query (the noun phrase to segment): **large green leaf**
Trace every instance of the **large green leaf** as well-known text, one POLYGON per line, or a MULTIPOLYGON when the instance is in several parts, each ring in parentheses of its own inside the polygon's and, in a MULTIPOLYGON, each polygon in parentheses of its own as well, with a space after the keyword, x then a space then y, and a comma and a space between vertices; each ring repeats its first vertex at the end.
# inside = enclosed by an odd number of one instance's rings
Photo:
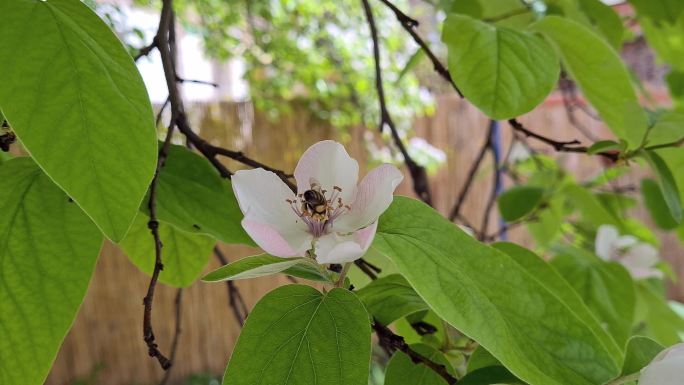
POLYGON ((649 146, 667 144, 679 141, 684 138, 684 114, 673 112, 667 112, 658 117, 654 125, 650 130, 648 135, 647 144, 649 146))
POLYGON ((371 345, 369 317, 362 304, 354 294, 347 290, 336 288, 324 294, 309 286, 289 285, 274 290, 261 299, 250 314, 237 342, 223 379, 223 385, 286 385, 306 385, 315 384, 338 385, 368 385, 371 345))
MULTIPOLYGON (((177 287, 184 287, 188 286, 197 280, 212 254, 216 241, 208 235, 187 233, 164 222, 159 222, 159 235, 163 246, 162 251, 162 262, 164 267, 159 276, 159 281, 165 284, 177 287)), ((156 258, 154 240, 147 225, 150 218, 140 212, 130 230, 120 245, 122 249, 131 261, 142 271, 149 275, 153 273, 156 258)))
MULTIPOLYGON (((392 357, 387 365, 384 385, 404 385, 408 384, 423 385, 448 385, 447 381, 434 371, 425 365, 418 363, 414 363, 408 355, 398 350, 392 357)), ((453 369, 443 353, 425 344, 412 344, 411 349, 432 361, 438 364, 443 365, 450 374, 454 375, 453 369)))
POLYGON ((617 262, 606 262, 595 256, 581 249, 568 247, 563 249, 561 254, 557 255, 552 261, 552 265, 578 293, 584 302, 605 327, 620 347, 624 345, 631 333, 635 309, 635 288, 629 272, 617 262))
POLYGON ((122 239, 132 223, 154 173, 157 151, 155 129, 152 110, 145 87, 132 59, 116 36, 96 14, 80 1, 66 0, 14 0, 0 2, 0 14, 3 18, 0 28, 0 80, 0 106, 25 148, 50 177, 77 202, 107 236, 115 242, 122 239))
POLYGON ((515 117, 530 111, 546 97, 553 88, 558 78, 560 69, 557 56, 552 48, 542 39, 529 33, 487 24, 463 15, 451 14, 444 23, 443 40, 448 48, 448 65, 450 73, 467 99, 493 119, 505 119, 515 117))
POLYGON ((639 336, 633 336, 628 341, 626 349, 626 354, 621 374, 623 376, 638 372, 652 361, 658 353, 664 349, 663 346, 647 337, 639 336))
POLYGON ((544 194, 544 189, 539 187, 518 185, 511 188, 502 193, 498 198, 498 207, 503 219, 507 221, 514 221, 519 219, 530 213, 538 206, 542 199, 544 194))
POLYGON ((211 235, 220 240, 229 243, 239 243, 249 245, 254 245, 253 241, 245 232, 240 223, 243 217, 238 205, 229 181, 221 178, 215 169, 206 159, 191 151, 181 146, 174 145, 169 148, 168 156, 160 175, 157 194, 157 215, 159 219, 173 224, 184 231, 211 235))
POLYGON ((665 161, 655 151, 643 151, 642 154, 649 164, 656 175, 667 206, 670 210, 672 217, 677 223, 681 223, 684 215, 682 208, 681 198, 678 186, 673 174, 665 161))
POLYGON ((70 202, 68 197, 49 179, 30 158, 15 158, 0 166, 0 284, 0 384, 42 385, 60 346, 73 321, 87 289, 102 242, 102 235, 98 229, 76 204, 70 202))
POLYGON ((388 325, 398 319, 413 313, 429 309, 427 304, 419 297, 415 291, 401 275, 393 274, 375 280, 358 291, 357 294, 366 307, 369 313, 384 325, 388 325))
POLYGON ((618 137, 623 138, 625 133, 625 110, 638 102, 627 70, 617 53, 602 39, 593 32, 581 24, 558 16, 548 16, 533 25, 532 29, 541 33, 556 47, 563 60, 565 67, 578 83, 585 96, 598 111, 605 122, 618 137))
POLYGON ((461 385, 479 385, 502 384, 522 384, 522 382, 518 379, 508 370, 502 366, 490 366, 471 371, 457 382, 461 385))
POLYGON ((571 308, 505 253, 484 245, 466 234, 423 203, 405 197, 396 197, 389 209, 381 217, 373 248, 387 255, 418 293, 438 315, 460 331, 479 342, 517 376, 528 383, 541 385, 572 384, 585 385, 603 383, 619 373, 618 365, 598 337, 571 308))
POLYGON ((682 342, 681 336, 684 336, 684 319, 679 316, 668 304, 664 296, 653 288, 649 286, 647 282, 639 282, 636 286, 638 300, 645 309, 643 322, 645 327, 644 333, 662 345, 667 346, 682 342))
MULTIPOLYGON (((512 243, 504 242, 499 242, 492 245, 497 249, 503 251, 516 261, 519 265, 523 266, 526 270, 551 292, 553 293, 573 311, 594 333, 600 340, 616 361, 622 359, 621 343, 620 346, 607 332, 602 324, 598 322, 591 309, 584 303, 583 299, 573 286, 566 281, 551 265, 533 252, 521 246, 512 243)), ((632 288, 631 297, 632 310, 634 302, 634 292, 632 288)), ((631 314, 627 323, 629 324, 631 319, 631 314)), ((633 287, 630 280, 629 286, 633 287)))
POLYGON ((641 184, 641 189, 645 204, 650 213, 651 217, 658 227, 668 230, 674 229, 679 225, 673 217, 668 207, 660 187, 657 182, 651 179, 642 179, 641 184))
POLYGON ((331 282, 330 278, 326 272, 322 270, 322 266, 318 265, 310 259, 306 258, 286 258, 278 257, 267 254, 261 254, 243 258, 229 264, 221 267, 207 274, 201 279, 208 282, 214 282, 230 280, 249 279, 280 273, 311 280, 325 282, 331 282))

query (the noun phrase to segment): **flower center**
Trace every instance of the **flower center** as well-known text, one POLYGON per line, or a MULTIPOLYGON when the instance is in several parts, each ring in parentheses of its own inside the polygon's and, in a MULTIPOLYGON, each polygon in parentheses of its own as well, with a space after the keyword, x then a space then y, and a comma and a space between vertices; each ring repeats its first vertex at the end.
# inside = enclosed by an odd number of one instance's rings
POLYGON ((328 191, 321 188, 320 184, 312 178, 310 182, 310 189, 301 194, 297 195, 296 199, 287 199, 294 213, 305 222, 311 234, 317 238, 329 233, 332 228, 335 219, 351 210, 350 206, 344 204, 340 195, 342 189, 337 186, 333 186, 332 192, 328 195, 328 191))

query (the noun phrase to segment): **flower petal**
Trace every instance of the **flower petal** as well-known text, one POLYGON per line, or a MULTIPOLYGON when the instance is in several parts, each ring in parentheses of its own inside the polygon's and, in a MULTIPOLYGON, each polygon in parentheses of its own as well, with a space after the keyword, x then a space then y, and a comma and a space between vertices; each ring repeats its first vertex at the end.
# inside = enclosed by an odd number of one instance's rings
POLYGON ((345 231, 353 231, 363 227, 367 226, 377 220, 380 215, 388 208, 392 201, 394 191, 403 179, 403 175, 395 166, 388 164, 384 164, 377 167, 367 174, 359 185, 354 202, 351 206, 351 211, 341 216, 334 224, 338 230, 345 231))
POLYGON ((334 233, 329 234, 319 239, 316 244, 316 259, 318 263, 323 264, 335 263, 339 264, 351 262, 362 257, 371 245, 377 229, 377 221, 369 226, 356 232, 351 235, 341 235, 334 233))
POLYGON ((302 193, 310 188, 311 178, 316 179, 321 185, 323 189, 330 191, 336 186, 342 189, 340 196, 345 203, 350 203, 355 194, 356 185, 358 178, 358 173, 359 167, 357 161, 351 158, 345 149, 340 143, 330 140, 326 140, 317 143, 308 148, 301 157, 295 169, 294 174, 298 188, 298 194, 302 193))
POLYGON ((231 183, 240 207, 245 216, 249 216, 251 220, 268 224, 281 234, 289 232, 292 227, 305 228, 286 200, 294 198, 294 193, 272 172, 259 168, 250 170, 240 170, 233 175, 231 183))
POLYGON ((621 262, 627 265, 637 267, 650 268, 658 262, 658 252, 652 245, 641 243, 628 250, 621 259, 621 262))
POLYGON ((618 230, 612 225, 602 225, 598 227, 595 243, 595 254, 605 260, 610 260, 612 255, 613 245, 618 238, 619 234, 618 230))
POLYGON ((305 232, 293 227, 292 229, 284 233, 280 232, 270 225, 247 217, 241 223, 245 230, 255 242, 258 246, 268 253, 280 257, 285 257, 302 256, 306 250, 310 248, 312 236, 305 232))

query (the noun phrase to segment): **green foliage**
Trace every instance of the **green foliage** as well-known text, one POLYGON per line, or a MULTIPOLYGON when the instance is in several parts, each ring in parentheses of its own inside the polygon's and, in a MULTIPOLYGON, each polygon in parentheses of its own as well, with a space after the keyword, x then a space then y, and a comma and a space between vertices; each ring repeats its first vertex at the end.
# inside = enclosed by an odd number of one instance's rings
MULTIPOLYGON (((222 178, 208 160, 182 146, 172 145, 169 149, 169 153, 160 175, 157 190, 157 219, 168 222, 183 231, 199 234, 208 234, 223 242, 255 245, 240 224, 243 214, 241 212, 229 181, 222 178)), ((142 204, 142 210, 147 213, 147 204, 142 204)))
POLYGON ((356 296, 348 290, 336 288, 324 294, 311 287, 299 285, 289 285, 274 290, 262 298, 252 311, 237 342, 223 380, 223 385, 255 384, 271 385, 288 383, 297 384, 366 385, 368 381, 371 340, 369 318, 363 306, 356 296))
POLYGON ((442 38, 449 50, 448 61, 450 73, 467 99, 492 118, 497 119, 512 118, 530 111, 548 95, 554 86, 560 71, 557 57, 551 46, 538 36, 503 27, 496 27, 462 15, 452 14, 446 19, 442 38))
POLYGON ((669 346, 683 341, 680 335, 684 335, 684 319, 679 316, 668 304, 661 292, 647 282, 641 282, 636 285, 638 307, 642 308, 642 312, 639 316, 643 329, 641 333, 653 339, 662 345, 669 346))
POLYGON ((61 0, 42 1, 30 0, 3 1, 0 5, 3 21, 0 25, 0 53, 13 59, 0 61, 0 105, 7 119, 29 153, 54 182, 67 192, 109 238, 116 242, 122 239, 133 221, 153 174, 156 163, 156 151, 153 115, 145 87, 133 61, 112 31, 86 6, 79 1, 61 0), (14 54, 27 51, 31 54, 14 54))
POLYGON ((377 279, 357 292, 358 297, 364 304, 369 313, 383 325, 388 325, 398 319, 417 312, 427 310, 428 306, 401 275, 393 274, 377 279))
POLYGON ((644 178, 641 182, 641 189, 645 204, 655 224, 662 229, 671 230, 677 227, 678 223, 673 217, 668 207, 662 192, 657 182, 651 179, 644 178))
POLYGON ((542 384, 587 384, 602 383, 614 377, 619 371, 613 356, 589 326, 565 303, 538 281, 525 268, 503 253, 480 243, 460 230, 424 204, 405 198, 397 197, 381 219, 373 247, 386 255, 396 264, 398 269, 437 314, 456 328, 477 341, 499 359, 507 368, 524 381, 542 384), (575 341, 569 347, 567 341, 575 341))
POLYGON ((633 282, 628 271, 617 262, 606 262, 582 249, 566 247, 551 261, 552 265, 575 290, 581 297, 583 301, 610 334, 619 346, 624 346, 631 333, 635 309, 635 291, 633 282))
MULTIPOLYGON (((164 222, 159 222, 159 233, 163 248, 163 263, 164 267, 159 276, 159 281, 165 284, 177 287, 187 287, 197 280, 207 263, 216 243, 215 239, 205 235, 188 233, 178 229, 164 222)), ((153 274, 155 263, 155 243, 148 227, 149 216, 139 213, 127 235, 119 245, 131 261, 142 271, 149 275, 153 274)))
POLYGON ((531 26, 532 30, 539 32, 551 42, 556 48, 563 61, 564 67, 577 82, 585 96, 598 111, 605 122, 618 137, 623 138, 625 134, 625 127, 626 122, 624 116, 626 109, 637 103, 637 98, 631 83, 630 77, 624 64, 620 59, 617 53, 603 40, 581 24, 558 16, 548 16, 531 26))
POLYGON ((645 151, 641 154, 648 162, 657 178, 666 203, 674 220, 679 224, 682 220, 683 214, 680 193, 675 179, 671 171, 663 159, 655 151, 645 151))
POLYGON ((280 273, 311 280, 325 282, 332 282, 327 273, 325 272, 309 258, 285 258, 277 257, 266 254, 260 254, 243 258, 213 271, 204 276, 202 280, 209 282, 244 279, 260 277, 280 273))
POLYGON ((664 349, 664 347, 656 342, 646 337, 640 336, 632 336, 627 343, 625 358, 622 369, 621 376, 622 376, 638 372, 652 361, 658 353, 664 349))
POLYGON ((478 385, 501 384, 524 384, 522 382, 503 366, 490 366, 488 367, 480 368, 469 373, 460 380, 458 384, 465 385, 478 385))
MULTIPOLYGON (((423 364, 414 363, 409 356, 398 350, 390 360, 386 368, 384 385, 400 385, 409 384, 432 385, 448 385, 445 379, 423 364)), ((411 349, 432 361, 438 364, 443 365, 450 374, 454 375, 454 371, 444 354, 437 350, 425 344, 414 344, 410 345, 411 349)))
POLYGON ((520 219, 529 214, 540 204, 544 195, 544 189, 539 187, 519 185, 512 187, 501 194, 498 198, 498 208, 504 220, 509 221, 514 221, 520 219))
POLYGON ((85 295, 102 243, 102 236, 94 224, 41 170, 30 158, 15 158, 0 166, 0 205, 2 212, 0 219, 0 260, 2 264, 2 278, 0 282, 0 329, 2 333, 0 344, 0 384, 40 384, 44 382, 51 365, 85 295))

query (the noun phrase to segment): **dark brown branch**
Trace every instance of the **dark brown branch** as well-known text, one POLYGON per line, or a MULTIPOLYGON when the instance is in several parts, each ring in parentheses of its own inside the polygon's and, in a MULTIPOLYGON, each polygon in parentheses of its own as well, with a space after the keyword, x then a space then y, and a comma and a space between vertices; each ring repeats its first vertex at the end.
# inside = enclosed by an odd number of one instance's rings
POLYGON ((416 31, 416 27, 419 25, 418 21, 410 17, 404 13, 388 0, 379 0, 384 4, 394 13, 397 19, 405 30, 409 33, 415 42, 417 43, 433 64, 434 70, 448 82, 449 82, 460 97, 464 96, 452 78, 448 70, 441 62, 425 42, 416 31))
POLYGON ((140 49, 139 51, 134 58, 134 62, 135 60, 136 62, 141 58, 145 56, 147 56, 151 53, 153 49, 157 48, 157 37, 155 36, 150 44, 140 49))
POLYGON ((460 210, 474 181, 476 173, 484 159, 485 155, 491 144, 493 125, 490 124, 488 128, 486 139, 477 155, 475 160, 472 164, 465 182, 459 194, 456 202, 448 218, 453 221, 460 216, 460 210))
POLYGON ((382 72, 380 62, 380 51, 378 34, 377 29, 371 8, 367 0, 362 0, 363 5, 367 21, 370 29, 373 45, 373 52, 375 65, 376 87, 379 101, 380 111, 380 122, 379 126, 381 133, 385 125, 389 127, 395 144, 404 157, 404 161, 410 173, 413 183, 413 188, 418 197, 427 204, 432 205, 432 200, 427 178, 426 170, 412 159, 404 145, 395 125, 387 108, 382 79, 382 72))
MULTIPOLYGON (((552 147, 559 152, 584 153, 588 153, 588 148, 579 144, 581 144, 578 140, 566 141, 557 141, 533 132, 524 127, 517 119, 509 119, 508 121, 512 128, 528 137, 530 137, 542 142, 552 147)), ((618 161, 618 154, 611 152, 601 152, 596 154, 606 158, 612 161, 618 161)))
MULTIPOLYGON (((183 288, 178 288, 176 296, 175 301, 175 306, 176 310, 175 314, 176 322, 173 340, 171 349, 170 358, 169 356, 171 362, 174 362, 176 355, 181 332, 182 310, 182 304, 183 288)), ((166 385, 170 378, 171 370, 166 370, 160 384, 161 385, 166 385)))
POLYGON ((176 76, 176 81, 180 83, 192 83, 196 84, 207 85, 216 88, 220 87, 219 86, 219 84, 214 82, 201 80, 190 79, 186 79, 176 76))
POLYGON ((361 258, 354 261, 354 264, 365 274, 372 280, 377 279, 377 274, 381 273, 381 269, 378 267, 370 263, 362 258, 361 258))
POLYGON ((155 290, 161 270, 163 270, 162 249, 163 245, 159 233, 156 209, 156 196, 159 174, 164 164, 169 148, 174 126, 170 125, 163 145, 159 152, 156 171, 150 186, 150 192, 148 205, 150 218, 148 222, 148 226, 154 239, 155 249, 155 263, 153 273, 148 288, 147 293, 143 301, 144 308, 143 327, 143 334, 144 340, 148 348, 148 353, 151 357, 155 357, 164 370, 168 370, 171 366, 172 362, 160 352, 156 343, 152 323, 152 307, 154 298, 155 290))
MULTIPOLYGON (((233 281, 226 280, 229 300, 229 305, 232 310, 235 317, 241 327, 244 326, 244 323, 249 313, 248 309, 241 294, 233 281)), ((215 255, 222 265, 227 265, 229 261, 217 246, 214 250, 215 255)))
POLYGON ((404 341, 403 337, 399 336, 392 332, 389 328, 374 320, 372 326, 378 338, 380 346, 391 356, 397 350, 402 352, 409 356, 412 361, 417 364, 423 364, 439 375, 449 384, 456 384, 459 380, 451 375, 445 366, 437 363, 411 349, 409 345, 404 341))

